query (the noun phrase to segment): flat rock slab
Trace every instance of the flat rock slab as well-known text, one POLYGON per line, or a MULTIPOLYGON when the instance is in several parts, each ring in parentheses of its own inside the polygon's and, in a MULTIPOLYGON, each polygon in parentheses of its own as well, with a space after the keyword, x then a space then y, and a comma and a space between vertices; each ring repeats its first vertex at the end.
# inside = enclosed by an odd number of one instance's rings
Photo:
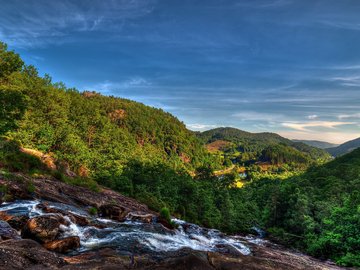
POLYGON ((0 242, 0 269, 15 269, 13 270, 22 269, 57 269, 65 265, 67 263, 65 261, 53 252, 48 251, 35 241, 26 239, 27 240, 9 240, 0 242))

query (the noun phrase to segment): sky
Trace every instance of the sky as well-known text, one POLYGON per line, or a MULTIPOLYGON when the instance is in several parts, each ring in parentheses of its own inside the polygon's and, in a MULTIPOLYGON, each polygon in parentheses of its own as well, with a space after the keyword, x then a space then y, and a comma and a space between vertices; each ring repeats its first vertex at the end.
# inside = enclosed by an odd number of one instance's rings
POLYGON ((354 0, 152 0, 0 0, 0 40, 7 43, 10 49, 19 53, 27 64, 35 65, 41 74, 49 73, 55 81, 62 81, 69 87, 75 87, 80 90, 94 90, 101 93, 132 99, 170 112, 186 124, 188 128, 200 131, 223 126, 229 126, 252 132, 275 132, 292 139, 313 139, 340 143, 360 136, 360 1, 354 0))

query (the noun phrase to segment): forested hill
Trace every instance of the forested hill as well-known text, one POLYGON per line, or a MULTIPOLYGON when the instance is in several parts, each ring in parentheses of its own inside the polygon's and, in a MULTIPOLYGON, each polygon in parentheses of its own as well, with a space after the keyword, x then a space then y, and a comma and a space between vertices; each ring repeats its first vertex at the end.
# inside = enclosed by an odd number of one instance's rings
POLYGON ((47 75, 40 77, 35 67, 25 65, 17 53, 7 51, 6 45, 0 43, 0 94, 5 110, 1 111, 0 129, 2 133, 7 132, 8 138, 18 142, 24 147, 39 150, 44 153, 48 153, 68 166, 70 170, 85 176, 96 176, 100 178, 119 175, 124 164, 132 160, 158 162, 162 162, 174 168, 184 168, 192 170, 203 164, 207 157, 206 150, 193 133, 186 129, 185 125, 169 113, 129 100, 113 97, 107 97, 91 91, 81 93, 75 89, 66 88, 63 83, 52 83, 51 78, 47 75))
POLYGON ((262 180, 249 184, 243 191, 245 195, 260 210, 259 217, 264 227, 278 237, 286 244, 307 250, 312 255, 324 258, 331 258, 340 264, 360 266, 360 197, 359 193, 360 187, 360 148, 352 152, 336 159, 324 165, 310 169, 302 175, 288 179, 284 181, 262 180))
POLYGON ((339 156, 343 155, 352 151, 355 149, 360 147, 360 138, 358 138, 344 143, 336 147, 329 148, 325 149, 332 155, 336 157, 339 156))
MULTIPOLYGON (((229 127, 222 128, 218 128, 206 131, 198 134, 198 137, 202 139, 207 144, 213 143, 217 141, 226 141, 232 143, 232 145, 228 146, 226 150, 232 152, 237 151, 250 154, 250 158, 260 159, 264 159, 274 158, 265 156, 267 152, 271 152, 274 154, 279 153, 279 156, 291 156, 291 159, 296 156, 295 161, 309 162, 314 161, 325 161, 329 159, 329 156, 327 152, 321 149, 307 145, 301 142, 295 142, 280 136, 280 135, 273 133, 252 133, 229 127)), ((287 160, 284 159, 285 163, 287 160)), ((287 161, 291 162, 292 160, 287 161)))

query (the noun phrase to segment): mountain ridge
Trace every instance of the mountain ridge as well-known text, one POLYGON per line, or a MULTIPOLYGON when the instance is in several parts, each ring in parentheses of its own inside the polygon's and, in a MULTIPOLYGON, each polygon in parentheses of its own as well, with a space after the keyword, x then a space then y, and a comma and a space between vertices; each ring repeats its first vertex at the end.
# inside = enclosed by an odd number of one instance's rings
POLYGON ((322 149, 330 148, 332 147, 336 147, 340 145, 323 141, 315 140, 304 140, 292 139, 292 141, 297 142, 301 142, 311 146, 316 147, 322 149))
POLYGON ((324 149, 327 151, 332 155, 335 157, 343 155, 349 153, 354 150, 360 147, 360 137, 346 142, 336 147, 328 148, 324 149))

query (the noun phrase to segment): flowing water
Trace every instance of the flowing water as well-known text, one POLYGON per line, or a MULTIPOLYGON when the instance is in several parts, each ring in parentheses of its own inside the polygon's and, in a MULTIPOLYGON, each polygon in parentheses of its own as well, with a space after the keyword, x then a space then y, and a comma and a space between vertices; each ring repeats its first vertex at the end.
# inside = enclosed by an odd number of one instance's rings
MULTIPOLYGON (((178 228, 173 231, 168 230, 158 223, 147 224, 128 220, 124 222, 118 222, 102 218, 96 218, 89 215, 85 210, 68 205, 50 202, 46 202, 50 207, 64 210, 68 212, 87 217, 103 227, 102 229, 92 226, 79 226, 71 222, 70 218, 65 217, 69 222, 69 226, 61 225, 61 237, 72 236, 80 236, 81 248, 74 253, 105 247, 110 247, 124 254, 158 254, 176 251, 185 248, 202 251, 216 251, 220 252, 225 248, 247 255, 251 253, 250 249, 246 246, 246 241, 251 242, 262 241, 256 238, 242 238, 234 236, 228 236, 217 230, 203 228, 199 226, 176 219, 172 220, 178 224, 178 228)), ((0 207, 0 211, 6 211, 10 214, 17 215, 27 215, 30 217, 41 215, 48 215, 36 207, 41 201, 17 201, 10 203, 3 203, 0 207)))

